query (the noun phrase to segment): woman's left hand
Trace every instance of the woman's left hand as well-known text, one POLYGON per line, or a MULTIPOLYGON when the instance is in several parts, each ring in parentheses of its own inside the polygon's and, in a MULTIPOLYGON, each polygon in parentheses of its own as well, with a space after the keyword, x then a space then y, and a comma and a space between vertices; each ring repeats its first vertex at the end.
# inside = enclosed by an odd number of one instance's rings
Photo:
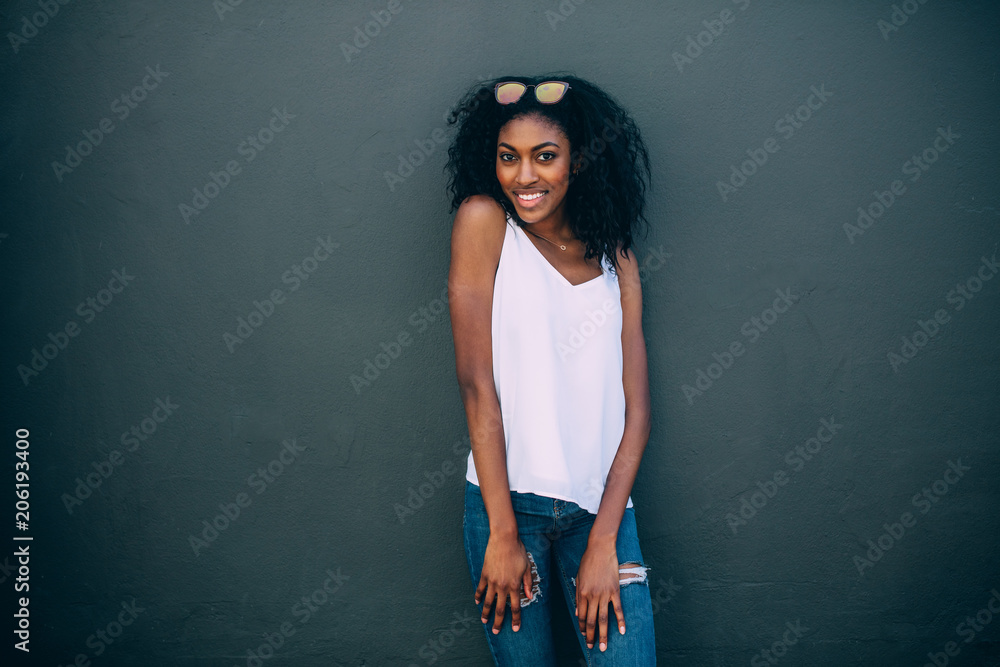
POLYGON ((625 624, 620 597, 619 564, 617 558, 616 545, 614 540, 589 544, 582 557, 580 566, 576 579, 576 591, 575 602, 580 632, 586 635, 588 648, 593 648, 596 629, 602 651, 606 650, 608 639, 607 627, 609 602, 613 606, 621 635, 625 633, 625 624))

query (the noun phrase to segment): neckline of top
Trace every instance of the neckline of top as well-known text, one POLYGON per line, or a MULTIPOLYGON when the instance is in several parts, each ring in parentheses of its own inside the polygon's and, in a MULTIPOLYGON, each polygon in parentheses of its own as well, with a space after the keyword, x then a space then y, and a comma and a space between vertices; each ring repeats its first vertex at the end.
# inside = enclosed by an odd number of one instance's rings
MULTIPOLYGON (((601 274, 581 283, 575 284, 571 283, 542 253, 527 237, 527 233, 525 231, 525 240, 551 270, 562 280, 564 284, 572 288, 576 288, 585 286, 595 282, 604 277, 606 273, 606 269, 602 260, 602 272, 601 274)), ((515 232, 519 231, 524 232, 508 215, 506 219, 513 225, 515 232)))

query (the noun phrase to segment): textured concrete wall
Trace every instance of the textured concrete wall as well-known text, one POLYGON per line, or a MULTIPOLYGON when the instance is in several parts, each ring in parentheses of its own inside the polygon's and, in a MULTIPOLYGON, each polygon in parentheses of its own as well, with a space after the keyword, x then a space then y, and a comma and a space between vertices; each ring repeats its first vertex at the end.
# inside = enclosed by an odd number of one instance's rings
MULTIPOLYGON (((31 653, 17 664, 172 665, 486 665, 490 657, 475 612, 460 534, 467 425, 457 389, 445 291, 451 223, 444 186, 445 112, 477 78, 567 69, 606 88, 632 110, 653 155, 652 234, 640 242, 654 427, 633 493, 653 597, 661 664, 714 665, 993 664, 999 660, 997 605, 998 352, 998 7, 987 1, 682 2, 274 2, 222 0, 98 2, 18 0, 4 3, 0 60, 3 319, 3 450, 9 533, 35 539, 9 543, 0 560, 5 599, 29 595, 31 653), (16 429, 27 437, 29 526, 14 527, 16 429), (28 592, 16 592, 16 549, 28 544, 28 592)), ((578 664, 568 618, 559 637, 566 664, 578 664)), ((11 650, 15 606, 7 606, 4 650, 11 650)))

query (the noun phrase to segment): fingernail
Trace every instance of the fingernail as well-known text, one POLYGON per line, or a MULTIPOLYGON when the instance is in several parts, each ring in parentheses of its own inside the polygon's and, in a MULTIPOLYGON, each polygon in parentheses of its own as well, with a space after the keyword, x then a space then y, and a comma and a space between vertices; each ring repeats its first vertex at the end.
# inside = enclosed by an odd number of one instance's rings
POLYGON ((592 649, 593 648, 593 644, 591 643, 587 643, 588 649, 592 649))
POLYGON ((620 634, 624 635, 625 633, 625 627, 626 626, 622 625, 620 627, 619 625, 620 634))
POLYGON ((493 634, 498 634, 499 630, 495 628, 493 630, 493 634))
POLYGON ((606 645, 603 641, 601 644, 600 642, 600 651, 604 652, 606 649, 606 645))
POLYGON ((518 625, 516 625, 512 628, 514 632, 517 632, 520 626, 518 625))

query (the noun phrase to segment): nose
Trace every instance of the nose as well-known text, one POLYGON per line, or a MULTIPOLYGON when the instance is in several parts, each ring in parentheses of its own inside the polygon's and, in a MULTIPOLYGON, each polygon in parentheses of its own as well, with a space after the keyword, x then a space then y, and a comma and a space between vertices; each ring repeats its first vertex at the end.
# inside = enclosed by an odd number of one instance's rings
POLYGON ((538 177, 531 160, 524 160, 520 162, 515 179, 518 185, 526 186, 537 181, 538 177))

